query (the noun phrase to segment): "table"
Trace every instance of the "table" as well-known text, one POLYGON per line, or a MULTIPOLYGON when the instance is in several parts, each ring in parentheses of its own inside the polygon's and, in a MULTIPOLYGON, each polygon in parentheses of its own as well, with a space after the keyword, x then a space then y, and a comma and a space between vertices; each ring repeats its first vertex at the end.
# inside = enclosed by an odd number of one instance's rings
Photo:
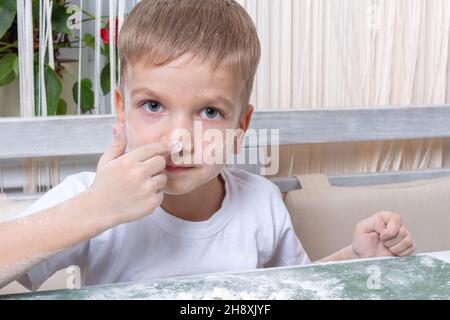
POLYGON ((0 298, 5 299, 145 299, 336 299, 450 299, 450 251, 442 251, 401 258, 379 258, 355 260, 342 262, 316 264, 305 266, 284 267, 238 272, 209 274, 152 280, 135 283, 126 283, 85 287, 81 289, 52 291, 4 296, 0 298))

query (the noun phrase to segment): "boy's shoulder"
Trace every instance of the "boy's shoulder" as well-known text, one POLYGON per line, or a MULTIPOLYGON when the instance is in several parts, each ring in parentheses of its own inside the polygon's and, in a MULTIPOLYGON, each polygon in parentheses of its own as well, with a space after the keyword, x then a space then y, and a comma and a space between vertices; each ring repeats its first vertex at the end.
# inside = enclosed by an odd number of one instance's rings
POLYGON ((290 224, 290 218, 289 213, 284 203, 280 190, 273 182, 262 176, 235 167, 224 169, 224 173, 235 189, 232 193, 238 208, 238 221, 246 228, 247 232, 254 231, 263 243, 269 243, 274 239, 278 239, 290 224))
POLYGON ((49 191, 46 195, 54 193, 59 195, 61 197, 66 196, 64 195, 72 196, 85 191, 91 186, 94 181, 96 174, 95 172, 91 172, 85 171, 87 172, 82 172, 67 176, 63 181, 49 191))
POLYGON ((240 168, 233 167, 224 169, 224 174, 230 183, 232 190, 231 192, 239 203, 240 208, 252 211, 258 216, 263 219, 266 214, 272 217, 277 217, 284 216, 285 207, 280 189, 270 180, 262 176, 252 173, 240 168))
POLYGON ((85 191, 90 187, 93 182, 95 178, 95 172, 82 172, 80 173, 74 174, 67 177, 60 183, 56 186, 47 192, 35 202, 26 210, 19 216, 23 216, 39 211, 44 210, 67 200, 85 191))
POLYGON ((258 195, 259 198, 270 195, 276 197, 281 197, 281 193, 279 188, 271 181, 264 177, 250 172, 240 168, 234 167, 228 167, 224 169, 224 173, 237 185, 240 193, 246 192, 245 193, 247 196, 249 193, 258 195))
POLYGON ((86 189, 90 187, 94 181, 96 174, 96 172, 85 171, 67 176, 60 184, 59 186, 66 188, 71 188, 77 190, 83 189, 82 190, 86 189))

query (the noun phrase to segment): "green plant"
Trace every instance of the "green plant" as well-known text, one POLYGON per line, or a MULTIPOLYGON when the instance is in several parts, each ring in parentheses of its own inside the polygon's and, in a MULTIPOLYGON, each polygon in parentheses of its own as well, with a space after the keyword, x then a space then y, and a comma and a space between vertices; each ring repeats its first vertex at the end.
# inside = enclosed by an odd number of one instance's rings
MULTIPOLYGON (((63 89, 63 76, 68 76, 76 81, 78 80, 66 70, 64 63, 77 62, 61 57, 60 49, 65 48, 79 49, 80 38, 71 30, 67 26, 67 22, 72 16, 68 13, 69 3, 64 0, 54 0, 52 10, 52 23, 54 55, 54 69, 50 68, 48 53, 45 58, 44 75, 46 87, 47 109, 48 115, 63 115, 67 113, 67 102, 60 97, 63 89)), ((16 4, 16 0, 0 0, 0 87, 13 82, 19 74, 16 4)), ((35 93, 35 102, 38 98, 39 82, 39 0, 33 0, 34 65, 35 93)), ((104 23, 102 31, 102 40, 101 54, 107 57, 101 73, 101 85, 104 96, 110 92, 109 51, 109 37, 108 24, 104 23)), ((81 100, 80 105, 82 113, 89 113, 94 107, 94 95, 92 82, 89 78, 81 79, 81 100)), ((83 47, 95 49, 95 39, 93 35, 85 33, 81 42, 83 47)), ((74 103, 78 103, 78 82, 72 88, 74 103)), ((84 11, 84 17, 83 22, 94 20, 96 16, 84 11)))

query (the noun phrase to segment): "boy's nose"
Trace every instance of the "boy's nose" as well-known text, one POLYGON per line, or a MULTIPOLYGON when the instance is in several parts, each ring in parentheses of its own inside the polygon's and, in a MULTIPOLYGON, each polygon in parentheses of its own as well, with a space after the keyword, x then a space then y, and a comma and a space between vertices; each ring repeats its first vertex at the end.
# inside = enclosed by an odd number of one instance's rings
POLYGON ((172 147, 172 151, 183 154, 184 153, 186 154, 193 153, 194 149, 194 139, 193 134, 189 131, 183 130, 183 134, 181 135, 179 130, 174 130, 168 134, 163 137, 161 141, 170 144, 172 147))
POLYGON ((176 165, 182 164, 187 165, 193 163, 193 141, 190 143, 179 138, 169 135, 162 138, 169 143, 172 147, 172 153, 166 157, 167 164, 178 164, 176 165))
POLYGON ((188 154, 192 154, 194 149, 194 142, 191 140, 190 142, 176 139, 172 139, 171 141, 172 145, 176 145, 177 151, 181 156, 188 154))
POLYGON ((193 152, 194 148, 194 144, 195 140, 194 135, 195 122, 191 115, 183 112, 178 112, 172 117, 171 122, 169 133, 170 139, 177 140, 181 142, 183 146, 183 152, 193 152))

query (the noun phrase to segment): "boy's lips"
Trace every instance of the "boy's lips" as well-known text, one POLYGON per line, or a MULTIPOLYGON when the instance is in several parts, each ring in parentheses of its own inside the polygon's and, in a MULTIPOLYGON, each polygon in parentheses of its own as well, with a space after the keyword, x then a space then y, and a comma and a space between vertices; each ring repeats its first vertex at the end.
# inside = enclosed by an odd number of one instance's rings
POLYGON ((173 172, 183 172, 194 168, 194 166, 190 165, 176 165, 171 163, 167 163, 166 167, 166 171, 173 172))

